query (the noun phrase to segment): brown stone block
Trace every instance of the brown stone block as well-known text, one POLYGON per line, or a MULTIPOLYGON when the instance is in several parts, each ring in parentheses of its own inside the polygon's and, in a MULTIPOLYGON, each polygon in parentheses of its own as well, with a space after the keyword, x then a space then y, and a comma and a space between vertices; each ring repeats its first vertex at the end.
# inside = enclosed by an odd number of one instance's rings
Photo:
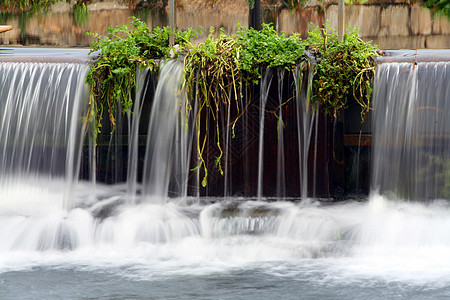
POLYGON ((307 37, 307 33, 309 28, 309 24, 312 23, 318 26, 322 25, 324 21, 323 15, 319 13, 317 8, 311 7, 303 10, 297 11, 282 10, 278 16, 278 25, 280 30, 289 33, 287 34, 295 33, 295 32, 300 34, 302 38, 307 37))
POLYGON ((240 26, 247 27, 248 25, 248 13, 237 14, 229 12, 223 12, 211 11, 208 10, 204 11, 200 11, 195 13, 190 11, 177 11, 177 25, 180 29, 197 28, 200 26, 204 28, 205 34, 192 41, 195 43, 204 41, 209 33, 209 28, 214 27, 216 36, 220 33, 219 29, 223 27, 226 34, 232 34, 236 33, 238 28, 238 23, 240 26))
MULTIPOLYGON (((376 36, 378 33, 380 28, 381 12, 381 7, 377 5, 345 5, 345 23, 351 27, 358 26, 360 37, 376 36)), ((337 5, 331 5, 327 10, 325 16, 326 19, 330 20, 330 25, 334 28, 338 28, 338 15, 337 11, 338 9, 337 5)))
POLYGON ((89 19, 85 25, 76 25, 71 12, 63 13, 52 13, 41 16, 31 18, 27 20, 26 33, 28 37, 35 37, 37 42, 41 45, 68 46, 89 46, 93 39, 85 34, 87 32, 93 32, 102 35, 106 35, 108 27, 129 23, 129 18, 133 14, 128 10, 122 10, 101 11, 91 11, 89 19))
POLYGON ((88 6, 90 11, 96 11, 115 10, 128 10, 128 6, 123 2, 107 0, 106 1, 98 2, 96 1, 88 6))
POLYGON ((410 23, 409 6, 405 5, 392 5, 381 9, 381 26, 378 36, 408 36, 410 33, 409 27, 410 23))
POLYGON ((432 19, 430 10, 424 8, 417 4, 416 4, 411 7, 411 31, 413 35, 418 35, 422 33, 423 31, 423 35, 427 35, 431 34, 432 30, 432 22, 431 24, 432 19))
POLYGON ((435 35, 431 36, 427 36, 426 39, 426 47, 430 49, 449 49, 450 47, 450 35, 435 35))
POLYGON ((20 31, 20 29, 17 16, 8 20, 8 25, 10 25, 14 28, 12 30, 5 32, 3 32, 0 36, 0 44, 7 45, 13 44, 17 43, 19 37, 20 31))
POLYGON ((436 15, 433 19, 432 30, 433 34, 439 34, 450 35, 450 19, 445 16, 441 15, 436 15))
MULTIPOLYGON (((379 36, 377 37, 373 37, 374 44, 377 44, 380 49, 388 50, 409 49, 416 49, 417 41, 417 37, 413 36, 379 36)), ((419 44, 418 48, 421 49, 425 48, 425 38, 421 37, 419 40, 419 44)))
POLYGON ((358 26, 359 30, 359 33, 361 37, 373 36, 377 35, 380 27, 381 11, 381 7, 374 5, 369 6, 363 5, 355 6, 357 5, 346 6, 346 17, 348 21, 346 23, 353 27, 354 26, 358 26))
POLYGON ((118 10, 90 11, 90 19, 89 23, 85 27, 86 31, 94 32, 102 35, 106 35, 108 31, 108 27, 120 25, 124 24, 128 24, 130 21, 129 17, 133 16, 133 13, 127 9, 118 10))
POLYGON ((69 3, 65 1, 63 2, 59 2, 54 4, 50 7, 50 11, 53 13, 66 13, 71 11, 73 7, 74 3, 69 3))
MULTIPOLYGON (((248 2, 245 0, 217 0, 213 1, 197 0, 177 0, 177 16, 180 11, 184 11, 187 13, 201 13, 201 14, 206 12, 211 13, 231 13, 239 15, 244 14, 248 14, 249 8, 248 2)), ((270 5, 272 4, 263 1, 262 5, 270 5)), ((166 10, 169 9, 167 5, 166 10)))

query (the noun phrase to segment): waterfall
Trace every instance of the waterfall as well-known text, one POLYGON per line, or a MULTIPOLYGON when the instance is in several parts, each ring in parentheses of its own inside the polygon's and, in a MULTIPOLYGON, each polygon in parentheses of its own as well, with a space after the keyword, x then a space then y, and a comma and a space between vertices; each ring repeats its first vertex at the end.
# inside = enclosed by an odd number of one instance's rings
POLYGON ((311 102, 311 98, 313 77, 313 69, 311 65, 305 79, 302 70, 303 63, 294 71, 294 79, 296 91, 296 96, 298 131, 298 143, 299 167, 301 194, 301 198, 306 201, 308 194, 308 158, 315 114, 316 114, 311 102))
MULTIPOLYGON (((245 87, 241 86, 239 91, 229 90, 229 98, 237 97, 238 103, 226 106, 219 116, 224 155, 222 163, 225 175, 218 174, 212 165, 208 186, 201 191, 199 173, 192 172, 191 156, 198 126, 195 121, 197 100, 193 98, 189 107, 183 86, 183 62, 176 60, 162 63, 156 89, 147 93, 148 70, 137 73, 137 89, 132 113, 122 116, 119 108, 116 118, 117 128, 111 137, 108 132, 108 124, 104 124, 104 135, 100 135, 97 147, 90 138, 89 145, 83 145, 82 125, 86 112, 88 90, 84 82, 88 69, 86 64, 24 63, 1 63, 2 109, 0 179, 3 187, 2 193, 25 192, 21 185, 25 180, 31 189, 27 195, 43 189, 50 193, 61 190, 66 195, 60 199, 60 206, 69 209, 76 205, 71 200, 71 187, 79 176, 92 182, 120 183, 126 181, 119 189, 129 205, 139 204, 142 198, 144 202, 165 203, 168 197, 185 197, 189 195, 223 196, 227 198, 234 195, 284 198, 293 192, 300 191, 303 198, 309 197, 308 190, 308 169, 315 169, 316 154, 310 163, 310 141, 315 127, 314 144, 318 139, 318 118, 310 104, 312 73, 304 73, 302 65, 293 73, 288 74, 283 70, 266 70, 263 75, 254 100, 245 87), (150 110, 145 155, 139 144, 139 136, 142 132, 143 115, 150 110), (299 166, 293 171, 288 162, 299 159, 299 166), (298 150, 288 145, 298 138, 298 150), (293 76, 295 83, 291 86, 283 86, 293 76), (300 172, 300 186, 293 181, 298 176, 300 172), (276 75, 278 84, 271 84, 276 75), (292 91, 295 101, 289 102, 292 91)), ((104 189, 97 184, 86 187, 90 192, 89 201, 96 201, 104 189)), ((205 149, 206 159, 213 158, 215 149, 205 149)), ((11 202, 15 197, 4 196, 11 202)))
MULTIPOLYGON (((231 133, 232 129, 230 125, 231 121, 231 102, 227 107, 226 117, 225 124, 222 124, 222 128, 224 128, 225 134, 225 141, 224 146, 225 144, 224 165, 224 196, 225 198, 229 197, 231 192, 229 186, 233 185, 232 184, 232 166, 230 162, 229 164, 230 157, 232 153, 230 153, 231 141, 231 133)), ((231 99, 232 88, 230 86, 229 91, 229 99, 231 99)), ((223 116, 223 111, 222 114, 222 118, 225 119, 223 116)))
POLYGON ((392 194, 392 197, 413 200, 421 200, 441 198, 450 199, 450 138, 450 62, 428 62, 415 65, 411 63, 384 63, 377 67, 374 90, 373 153, 372 188, 382 194, 392 194))
MULTIPOLYGON (((167 197, 204 196, 218 196, 228 198, 233 194, 260 198, 273 197, 280 199, 300 194, 305 200, 311 193, 314 197, 316 183, 314 179, 312 190, 308 191, 308 177, 315 176, 316 172, 317 150, 315 145, 314 155, 310 155, 310 148, 313 131, 315 132, 313 144, 317 145, 319 137, 319 118, 310 102, 313 76, 312 70, 304 71, 306 65, 302 64, 296 71, 287 75, 284 70, 269 69, 264 71, 254 96, 242 85, 240 91, 235 91, 228 87, 229 99, 237 98, 238 103, 221 106, 218 116, 219 131, 207 132, 209 141, 216 139, 219 134, 223 155, 221 163, 225 174, 220 174, 213 160, 217 157, 216 145, 210 142, 205 143, 205 158, 208 169, 208 183, 205 188, 200 185, 202 168, 197 168, 196 172, 192 172, 191 157, 194 151, 192 145, 197 138, 196 131, 203 126, 196 121, 197 109, 197 99, 188 99, 193 107, 187 107, 183 85, 183 64, 178 61, 169 61, 162 66, 153 100, 149 123, 142 186, 144 198, 153 203, 166 203, 167 197), (287 161, 299 161, 298 170, 287 165, 287 161), (285 89, 284 84, 293 77, 295 83, 285 89), (298 144, 288 149, 293 138, 298 140, 298 144), (293 182, 300 172, 300 187, 293 182), (276 75, 278 84, 271 84, 276 75), (190 187, 188 191, 188 180, 190 187)), ((128 182, 129 192, 135 189, 128 182)), ((205 122, 213 122, 206 115, 205 122)))
POLYGON ((285 147, 284 140, 284 132, 283 109, 283 86, 285 71, 285 69, 278 69, 277 76, 278 74, 278 96, 279 104, 278 113, 277 136, 278 140, 277 155, 277 197, 281 199, 285 197, 286 193, 285 167, 285 163, 284 148, 285 147))
POLYGON ((147 145, 144 164, 143 179, 143 193, 146 200, 155 203, 164 203, 168 195, 175 196, 186 196, 187 190, 187 181, 189 169, 192 136, 188 136, 187 117, 185 93, 182 88, 183 80, 183 64, 179 61, 169 61, 162 66, 157 87, 154 97, 148 130, 147 145))
POLYGON ((259 138, 258 163, 258 175, 257 198, 260 199, 263 197, 263 178, 264 170, 263 166, 264 158, 264 137, 265 113, 265 109, 270 88, 272 79, 273 79, 273 74, 269 68, 263 75, 261 80, 260 93, 260 113, 259 138))
POLYGON ((150 70, 147 68, 143 71, 136 69, 136 93, 133 111, 128 113, 128 119, 130 131, 128 141, 128 157, 127 180, 127 191, 129 203, 133 204, 136 203, 137 186, 138 164, 139 155, 138 150, 139 128, 139 124, 142 112, 144 102, 144 98, 147 90, 146 80, 150 70))
POLYGON ((89 67, 83 64, 47 63, 1 63, 0 69, 0 188, 2 204, 11 207, 18 207, 22 205, 29 205, 35 201, 56 201, 52 204, 62 208, 70 208, 75 204, 71 202, 72 195, 71 190, 73 183, 78 179, 83 124, 86 113, 87 95, 87 88, 85 80, 89 67), (63 197, 51 197, 55 192, 62 193, 63 197), (41 198, 37 195, 48 195, 41 198))
MULTIPOLYGON (((224 159, 224 177, 211 167, 207 191, 200 190, 201 174, 190 171, 197 161, 195 142, 205 125, 196 119, 198 112, 209 113, 196 98, 187 100, 183 84, 183 64, 180 60, 162 63, 156 87, 146 83, 146 73, 137 73, 137 91, 132 113, 117 119, 118 129, 113 137, 105 130, 99 155, 92 139, 83 139, 83 128, 88 110, 88 91, 85 82, 88 66, 83 64, 0 63, 0 299, 97 298, 257 298, 275 298, 281 294, 286 298, 367 298, 446 298, 450 293, 450 203, 439 199, 450 199, 450 114, 450 63, 383 63, 378 65, 374 86, 373 143, 373 193, 368 201, 309 201, 308 197, 321 196, 333 188, 333 176, 340 176, 332 151, 338 148, 331 139, 331 122, 310 105, 313 71, 304 64, 291 72, 273 70, 263 74, 260 84, 250 88, 243 84, 230 99, 238 101, 217 114, 224 159), (111 172, 127 173, 127 183, 101 184, 106 168, 98 167, 98 182, 77 180, 87 168, 92 172, 99 160, 112 160, 111 172), (145 160, 142 166, 140 135, 148 125, 145 160), (88 168, 80 157, 82 151, 91 153, 88 168), (426 203, 398 201, 394 198, 430 200, 426 203), (302 200, 285 198, 301 192, 302 200), (128 138, 128 145, 115 143, 128 138)), ((209 130, 210 152, 205 155, 211 165, 219 130, 209 130)))

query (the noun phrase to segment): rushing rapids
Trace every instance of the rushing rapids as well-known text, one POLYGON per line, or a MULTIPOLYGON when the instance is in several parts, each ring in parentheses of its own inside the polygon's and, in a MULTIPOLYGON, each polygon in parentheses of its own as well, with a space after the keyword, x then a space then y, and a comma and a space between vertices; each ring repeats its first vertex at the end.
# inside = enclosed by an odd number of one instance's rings
MULTIPOLYGON (((373 185, 381 195, 374 192, 368 201, 331 203, 320 202, 313 198, 313 191, 300 187, 316 185, 307 182, 322 157, 316 152, 320 128, 319 117, 308 108, 308 89, 312 82, 310 77, 295 73, 296 99, 294 114, 280 109, 276 123, 266 123, 269 115, 242 115, 241 127, 256 123, 268 130, 267 124, 288 125, 294 115, 297 132, 282 132, 274 148, 279 150, 271 160, 283 165, 271 170, 265 161, 257 160, 254 177, 258 186, 254 191, 261 197, 252 201, 246 197, 232 196, 232 185, 238 181, 234 164, 224 165, 223 197, 199 197, 201 175, 190 170, 194 152, 188 151, 195 145, 194 128, 185 125, 195 121, 187 117, 181 83, 182 65, 175 61, 163 65, 153 100, 144 161, 138 158, 138 124, 143 115, 146 73, 140 73, 134 111, 128 118, 128 144, 127 182, 108 185, 95 182, 95 167, 91 166, 91 180, 77 180, 83 141, 83 126, 88 100, 84 79, 88 70, 85 64, 0 63, 0 138, 0 298, 7 299, 164 298, 272 298, 277 297, 314 299, 338 297, 342 299, 449 296, 450 210, 445 192, 449 181, 445 166, 448 161, 448 85, 448 63, 420 64, 412 71, 412 64, 380 64, 375 83, 374 164, 373 185), (302 198, 291 202, 282 197, 287 191, 290 139, 296 136, 295 166, 299 175, 296 180, 302 198), (277 188, 278 201, 265 201, 264 193, 268 181, 277 188), (431 199, 427 204, 401 201, 402 196, 409 199, 431 199), (138 183, 137 165, 144 163, 142 181, 138 183), (429 174, 425 183, 421 182, 422 172, 429 174), (404 185, 409 179, 418 181, 404 185)), ((289 74, 274 72, 264 78, 259 97, 264 100, 271 79, 277 87, 275 102, 278 109, 286 86, 282 83, 289 74)), ((265 136, 255 140, 255 145, 242 160, 247 165, 252 156, 267 156, 270 140, 265 136)), ((226 162, 232 162, 233 152, 231 147, 225 151, 226 162)), ((254 131, 242 133, 242 141, 250 141, 254 131)), ((91 164, 99 158, 91 150, 91 164)), ((224 129, 226 140, 232 140, 231 134, 224 129)))

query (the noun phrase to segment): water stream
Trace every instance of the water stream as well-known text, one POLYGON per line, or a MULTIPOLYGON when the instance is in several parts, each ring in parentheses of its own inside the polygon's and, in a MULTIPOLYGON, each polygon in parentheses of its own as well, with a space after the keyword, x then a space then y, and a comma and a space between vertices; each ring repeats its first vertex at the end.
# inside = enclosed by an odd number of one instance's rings
POLYGON ((375 125, 373 129, 374 135, 374 157, 372 187, 381 193, 405 199, 420 200, 443 198, 450 199, 449 185, 450 179, 449 167, 450 159, 449 145, 450 123, 450 62, 430 62, 428 63, 419 63, 415 66, 411 63, 397 63, 381 64, 377 70, 377 81, 379 85, 375 86, 374 97, 375 125))
POLYGON ((260 199, 263 197, 263 189, 264 187, 263 182, 264 170, 263 166, 264 158, 264 146, 265 148, 264 139, 264 131, 265 123, 266 107, 268 96, 269 90, 273 77, 273 73, 270 69, 263 73, 260 85, 260 108, 259 125, 259 134, 258 163, 258 177, 257 198, 260 199))
MULTIPOLYGON (((177 78, 182 75, 182 65, 175 61, 165 64, 160 73, 153 103, 142 185, 116 184, 112 185, 76 180, 82 141, 82 127, 87 104, 85 79, 87 67, 82 64, 0 63, 0 70, 0 267, 0 299, 7 299, 270 299, 278 297, 285 299, 405 299, 446 298, 450 296, 450 207, 445 196, 435 196, 447 189, 448 175, 439 176, 448 162, 448 89, 448 64, 432 63, 416 66, 415 70, 407 72, 410 64, 383 64, 378 67, 375 85, 375 144, 373 185, 377 188, 366 202, 346 201, 332 204, 305 197, 300 201, 264 201, 238 197, 215 198, 188 196, 188 172, 193 131, 186 129, 184 94, 177 78), (403 192, 404 177, 420 180, 424 171, 434 175, 424 183, 412 183, 412 192, 403 192), (402 201, 402 195, 427 198, 427 203, 402 201), (400 179, 396 185, 387 185, 387 173, 400 179), (425 102, 416 103, 421 97, 415 95, 428 95, 425 102), (427 163, 422 172, 423 152, 427 163)), ((307 147, 299 154, 302 177, 300 182, 302 194, 306 194, 308 164, 307 155, 314 125, 317 120, 308 103, 310 88, 305 92, 297 91, 297 112, 299 116, 299 142, 307 147)), ((300 80, 300 73, 295 74, 296 86, 310 86, 311 79, 300 80)), ((128 177, 132 180, 136 161, 132 157, 128 177)), ((270 82, 272 76, 265 76, 262 82, 270 82)), ((279 156, 271 158, 281 162, 286 159, 279 156)), ((132 144, 130 157, 136 154, 132 144)))
POLYGON ((313 70, 311 67, 305 76, 302 70, 303 64, 301 64, 295 72, 294 75, 294 79, 296 90, 297 119, 298 125, 298 145, 299 165, 301 193, 301 199, 308 199, 308 167, 308 155, 309 153, 315 113, 312 106, 311 97, 313 78, 313 70))
POLYGON ((186 178, 190 162, 189 157, 190 149, 188 146, 190 137, 186 136, 187 129, 186 116, 186 106, 185 93, 181 90, 183 70, 183 63, 176 61, 170 61, 162 68, 159 79, 159 83, 156 90, 150 118, 150 122, 148 132, 146 153, 144 165, 143 186, 143 194, 150 202, 162 204, 164 203, 169 194, 169 184, 173 178, 178 179, 177 186, 171 189, 172 196, 185 196, 186 189, 185 186, 187 182, 186 178))
POLYGON ((0 181, 2 197, 2 205, 13 206, 26 206, 36 198, 36 193, 52 194, 58 192, 57 202, 61 208, 72 208, 72 186, 77 179, 82 136, 83 117, 86 113, 87 87, 84 82, 89 66, 82 64, 26 63, 1 63, 0 68, 0 181))

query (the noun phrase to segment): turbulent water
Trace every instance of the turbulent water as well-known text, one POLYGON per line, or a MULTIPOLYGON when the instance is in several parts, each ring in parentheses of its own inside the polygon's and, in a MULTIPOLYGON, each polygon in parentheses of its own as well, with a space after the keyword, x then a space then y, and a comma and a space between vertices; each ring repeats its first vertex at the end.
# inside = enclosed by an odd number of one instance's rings
MULTIPOLYGON (((436 196, 436 191, 445 192, 445 186, 434 180, 433 194, 426 193, 427 204, 406 202, 411 193, 402 193, 385 185, 383 179, 395 165, 384 161, 396 147, 382 147, 392 140, 395 146, 407 138, 383 140, 390 132, 391 125, 381 126, 374 138, 379 147, 374 157, 377 168, 374 183, 384 194, 372 194, 367 201, 331 203, 313 201, 259 201, 236 197, 216 198, 187 197, 185 184, 176 185, 177 196, 167 197, 172 171, 185 183, 187 178, 171 165, 188 167, 190 156, 186 153, 192 142, 180 128, 186 120, 164 127, 158 127, 166 120, 173 120, 183 110, 177 106, 179 86, 170 74, 183 75, 180 63, 166 64, 159 77, 166 85, 157 87, 154 105, 154 123, 150 124, 143 185, 136 183, 136 157, 130 158, 128 179, 135 182, 112 185, 75 181, 80 149, 81 131, 86 101, 84 79, 88 67, 76 64, 0 64, 1 101, 0 162, 0 299, 357 299, 407 299, 446 298, 450 296, 450 205, 436 196), (390 199, 391 191, 398 192, 390 199)), ((442 131, 428 131, 430 119, 425 119, 416 126, 437 144, 431 144, 427 161, 440 166, 440 171, 445 170, 448 144, 441 137, 442 131)), ((377 84, 386 79, 394 84, 385 89, 375 86, 378 99, 395 100, 399 77, 407 65, 393 66, 377 70, 377 84)), ((412 117, 425 111, 447 130, 442 114, 448 114, 448 103, 409 104, 412 117)), ((310 143, 314 117, 306 107, 305 126, 300 143, 310 143)), ((422 69, 420 64, 418 70, 410 74, 407 80, 414 87, 422 69)), ((136 153, 137 139, 131 139, 130 153, 136 153)), ((391 116, 394 105, 377 103, 388 108, 386 115, 391 116)), ((304 152, 299 159, 306 170, 307 162, 304 152)), ((440 95, 442 86, 449 87, 441 83, 435 90, 435 95, 440 95)), ((416 155, 402 159, 413 164, 416 155)), ((378 109, 376 123, 384 121, 378 109)), ((405 144, 407 149, 417 144, 412 141, 405 144)), ((416 120, 400 117, 408 124, 416 120)), ((134 123, 131 132, 138 132, 134 123)), ((416 92, 407 99, 415 99, 416 92)), ((306 187, 306 176, 301 183, 306 187)))
POLYGON ((82 191, 92 190, 81 184, 78 191, 80 207, 67 211, 51 205, 11 210, 3 208, 0 217, 0 299, 7 299, 208 299, 244 299, 281 297, 287 299, 337 299, 366 299, 446 297, 450 295, 450 208, 446 202, 437 202, 426 205, 392 201, 377 195, 365 203, 352 202, 330 205, 283 202, 269 203, 239 199, 217 203, 202 203, 194 198, 171 202, 165 205, 147 204, 128 206, 124 198, 125 188, 97 187, 98 197, 104 200, 94 203, 81 201, 90 197, 82 191))

